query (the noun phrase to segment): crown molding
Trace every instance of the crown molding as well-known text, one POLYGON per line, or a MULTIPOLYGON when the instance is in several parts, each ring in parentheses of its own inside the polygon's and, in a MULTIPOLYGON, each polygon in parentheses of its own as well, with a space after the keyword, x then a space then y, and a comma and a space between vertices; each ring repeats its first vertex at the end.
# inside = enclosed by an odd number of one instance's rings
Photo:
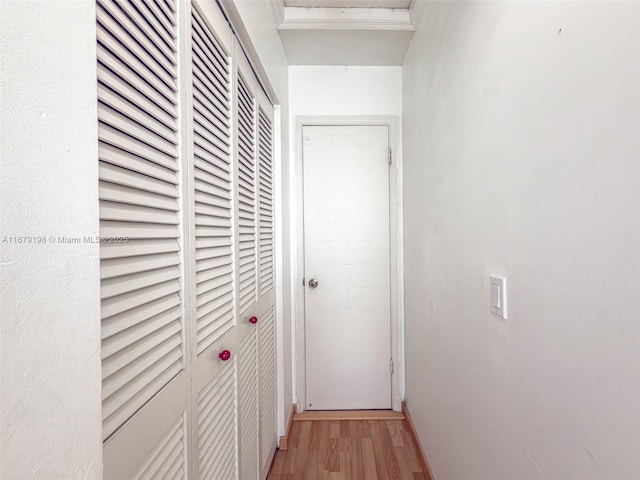
POLYGON ((426 10, 428 5, 430 4, 430 0, 412 0, 412 1, 409 7, 409 13, 410 21, 415 28, 417 28, 426 10))
POLYGON ((220 0, 219 5, 225 17, 229 23, 239 46, 246 56, 249 63, 265 93, 274 106, 280 103, 277 93, 261 60, 257 50, 245 25, 236 4, 238 0, 220 0))
POLYGON ((284 20, 280 23, 279 30, 296 30, 300 29, 317 30, 353 30, 358 29, 371 30, 416 31, 411 21, 409 9, 363 8, 350 8, 346 9, 328 8, 284 7, 284 20))
POLYGON ((318 7, 341 8, 376 8, 405 9, 409 7, 411 0, 335 0, 322 0, 321 2, 318 0, 286 0, 287 6, 294 7, 318 7))
POLYGON ((285 9, 284 0, 269 0, 269 4, 274 18, 278 26, 282 24, 285 19, 285 15, 284 11, 285 9))

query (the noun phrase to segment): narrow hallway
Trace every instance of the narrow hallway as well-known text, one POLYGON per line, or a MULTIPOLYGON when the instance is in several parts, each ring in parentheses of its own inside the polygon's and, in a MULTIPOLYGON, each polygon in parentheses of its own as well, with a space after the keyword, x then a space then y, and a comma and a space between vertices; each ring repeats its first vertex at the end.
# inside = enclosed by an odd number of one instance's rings
POLYGON ((276 454, 267 480, 428 480, 428 476, 423 472, 413 439, 405 419, 401 416, 396 419, 366 420, 297 420, 293 422, 287 451, 279 450, 276 454))
POLYGON ((440 0, 0 0, 0 480, 640 480, 640 1, 440 0))

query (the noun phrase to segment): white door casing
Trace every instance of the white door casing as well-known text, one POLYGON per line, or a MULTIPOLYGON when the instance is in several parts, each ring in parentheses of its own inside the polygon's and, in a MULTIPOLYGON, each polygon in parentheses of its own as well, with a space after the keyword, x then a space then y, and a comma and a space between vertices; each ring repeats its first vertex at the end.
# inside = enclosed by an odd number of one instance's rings
POLYGON ((303 126, 304 225, 305 281, 306 385, 306 408, 315 410, 364 409, 391 409, 390 237, 389 232, 389 127, 357 125, 319 126, 303 126), (316 279, 319 285, 313 289, 316 279))

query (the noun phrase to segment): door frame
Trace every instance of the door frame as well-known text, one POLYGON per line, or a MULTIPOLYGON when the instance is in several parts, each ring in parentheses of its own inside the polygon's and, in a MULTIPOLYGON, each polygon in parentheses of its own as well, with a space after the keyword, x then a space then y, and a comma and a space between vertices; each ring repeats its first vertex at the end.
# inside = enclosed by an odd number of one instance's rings
POLYGON ((391 116, 295 116, 295 160, 292 164, 291 188, 292 212, 291 218, 292 270, 293 287, 292 298, 292 307, 295 337, 294 359, 295 369, 295 385, 297 412, 304 412, 306 403, 306 341, 304 288, 303 284, 304 272, 304 258, 303 159, 303 126, 387 126, 389 133, 388 143, 392 153, 392 163, 389 170, 390 286, 391 359, 393 363, 391 378, 392 410, 401 412, 404 393, 404 283, 402 203, 402 159, 398 131, 399 117, 391 116))

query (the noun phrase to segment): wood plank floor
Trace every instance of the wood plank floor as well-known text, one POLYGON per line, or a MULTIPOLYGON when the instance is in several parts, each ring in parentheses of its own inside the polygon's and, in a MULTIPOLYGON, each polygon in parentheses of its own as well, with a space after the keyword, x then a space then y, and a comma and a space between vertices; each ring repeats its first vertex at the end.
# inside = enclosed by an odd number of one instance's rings
POLYGON ((427 476, 422 471, 412 438, 404 420, 324 420, 320 421, 297 421, 293 422, 287 451, 277 451, 267 480, 426 480, 427 476))

